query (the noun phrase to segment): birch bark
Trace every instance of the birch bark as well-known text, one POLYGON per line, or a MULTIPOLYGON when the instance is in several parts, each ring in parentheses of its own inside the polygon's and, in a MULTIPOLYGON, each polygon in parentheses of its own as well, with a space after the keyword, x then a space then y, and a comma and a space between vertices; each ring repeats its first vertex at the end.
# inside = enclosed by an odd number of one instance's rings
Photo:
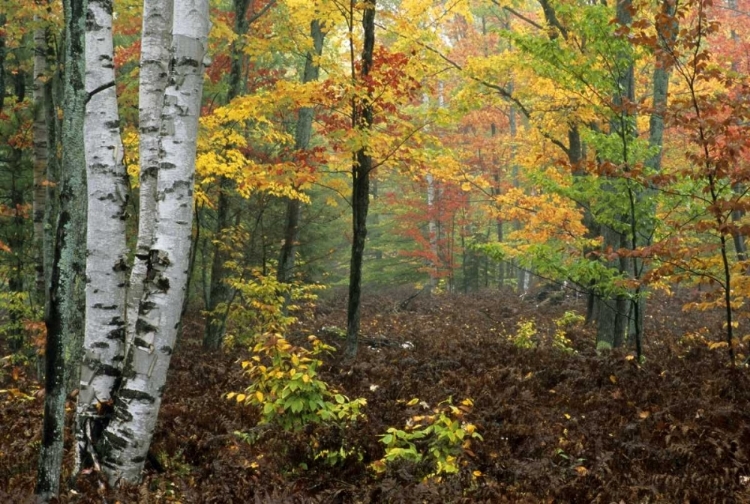
POLYGON ((196 142, 202 92, 203 64, 209 27, 208 0, 177 0, 174 4, 172 56, 169 83, 165 92, 160 139, 160 159, 157 180, 157 202, 154 241, 148 253, 146 278, 133 340, 126 357, 122 383, 117 392, 113 417, 104 434, 103 468, 111 483, 139 481, 154 430, 177 332, 187 279, 191 235, 196 142))
POLYGON ((159 162, 159 136, 165 88, 168 80, 172 31, 173 0, 145 0, 143 10, 139 95, 139 157, 140 161, 139 224, 135 256, 130 278, 126 312, 127 328, 126 347, 130 344, 134 338, 140 300, 143 293, 143 286, 146 275, 150 248, 153 242, 156 217, 156 191, 159 162))
POLYGON ((112 20, 112 2, 108 0, 89 0, 86 27, 86 88, 89 99, 86 108, 84 134, 88 187, 88 196, 85 333, 77 410, 76 437, 78 445, 77 462, 89 467, 95 460, 94 448, 111 412, 111 394, 121 374, 125 336, 125 301, 127 274, 126 220, 125 216, 128 191, 127 175, 123 162, 123 150, 120 132, 113 59, 112 20))

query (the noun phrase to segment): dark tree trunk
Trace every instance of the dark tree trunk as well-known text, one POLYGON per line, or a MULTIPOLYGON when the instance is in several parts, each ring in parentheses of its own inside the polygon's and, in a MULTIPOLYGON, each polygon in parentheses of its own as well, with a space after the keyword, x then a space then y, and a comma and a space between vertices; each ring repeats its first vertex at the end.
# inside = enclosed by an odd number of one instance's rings
MULTIPOLYGON (((220 310, 221 304, 228 302, 230 295, 230 290, 225 281, 227 274, 225 265, 229 258, 229 249, 224 243, 223 235, 231 225, 230 194, 234 187, 233 180, 223 175, 219 177, 219 194, 217 204, 217 218, 211 267, 209 294, 206 307, 207 317, 203 342, 203 346, 208 349, 219 349, 223 340, 227 310, 220 310)), ((247 15, 249 0, 234 0, 235 22, 235 32, 238 37, 231 50, 231 64, 227 97, 228 103, 243 92, 245 87, 243 65, 244 58, 241 45, 242 37, 248 32, 249 26, 247 15)))
POLYGON ((51 278, 49 308, 45 318, 47 330, 44 420, 35 493, 45 502, 58 493, 63 450, 63 440, 66 391, 66 381, 70 378, 78 379, 70 370, 77 369, 83 331, 86 233, 86 178, 83 139, 83 128, 85 104, 84 69, 84 25, 86 10, 86 0, 64 0, 65 32, 64 56, 62 144, 62 170, 60 184, 60 214, 57 222, 51 278))
MULTIPOLYGON (((373 161, 366 148, 362 147, 355 154, 353 159, 352 174, 353 181, 352 192, 353 227, 349 285, 349 296, 347 314, 347 339, 346 356, 350 361, 357 357, 358 346, 358 338, 360 326, 361 302, 362 265, 367 231, 366 223, 369 206, 369 179, 373 166, 373 161)), ((364 43, 362 52, 361 81, 366 80, 372 67, 375 41, 374 31, 375 9, 375 0, 365 5, 363 16, 364 43)), ((373 122, 373 112, 370 95, 363 100, 358 102, 353 101, 352 118, 352 127, 370 129, 373 122)), ((352 0, 352 19, 353 20, 354 4, 352 0)))

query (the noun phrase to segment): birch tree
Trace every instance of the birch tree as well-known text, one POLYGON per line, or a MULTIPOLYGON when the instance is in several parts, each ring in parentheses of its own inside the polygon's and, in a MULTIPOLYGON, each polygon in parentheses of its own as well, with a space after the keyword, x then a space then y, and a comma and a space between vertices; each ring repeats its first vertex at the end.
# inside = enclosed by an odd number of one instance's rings
POLYGON ((177 0, 174 4, 170 72, 169 83, 165 91, 159 140, 160 154, 156 191, 156 214, 153 243, 149 249, 146 272, 133 341, 127 351, 121 384, 116 394, 113 417, 103 436, 102 466, 111 483, 139 481, 154 430, 176 337, 187 280, 192 223, 193 193, 197 133, 202 93, 203 72, 209 25, 208 0, 177 0))
POLYGON ((127 336, 126 345, 130 343, 134 337, 139 305, 143 291, 143 283, 146 277, 150 247, 153 242, 156 213, 156 189, 159 164, 159 133, 161 129, 161 115, 164 98, 164 92, 168 82, 170 50, 171 46, 174 0, 145 0, 144 4, 141 47, 139 96, 139 157, 140 161, 139 224, 135 256, 131 272, 127 301, 127 336))
POLYGON ((123 150, 120 132, 113 59, 112 20, 112 3, 108 0, 88 0, 86 36, 86 88, 89 99, 86 108, 84 131, 88 189, 88 228, 87 237, 85 335, 77 411, 77 428, 78 458, 83 457, 87 466, 93 462, 93 446, 107 419, 111 397, 116 381, 120 378, 125 338, 125 300, 127 273, 126 219, 125 215, 128 191, 127 175, 123 161, 123 150))

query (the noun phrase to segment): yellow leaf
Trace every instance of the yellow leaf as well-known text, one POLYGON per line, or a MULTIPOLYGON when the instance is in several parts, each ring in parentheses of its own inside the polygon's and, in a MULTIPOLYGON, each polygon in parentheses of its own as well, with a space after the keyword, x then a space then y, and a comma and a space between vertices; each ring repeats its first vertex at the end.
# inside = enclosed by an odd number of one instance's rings
POLYGON ((229 401, 230 400, 238 394, 235 392, 231 392, 226 395, 226 397, 229 401))
POLYGON ((310 381, 311 380, 309 375, 305 374, 302 377, 303 382, 305 383, 309 383, 310 381))
POLYGON ((415 405, 419 403, 419 398, 412 398, 407 404, 407 406, 411 406, 415 405))
POLYGON ((244 361, 241 363, 242 369, 244 369, 251 365, 251 362, 249 361, 244 361))
POLYGON ((609 378, 612 383, 615 384, 617 383, 617 377, 614 375, 610 375, 610 377, 609 378))
POLYGON ((482 476, 482 472, 478 470, 476 470, 472 472, 472 475, 476 478, 482 476))
POLYGON ((587 468, 586 468, 583 466, 577 466, 575 469, 577 473, 581 476, 585 476, 588 472, 587 468))
POLYGON ((292 363, 295 367, 299 366, 300 362, 299 357, 296 355, 298 354, 293 354, 291 359, 292 363))
POLYGON ((243 402, 245 400, 246 396, 245 394, 238 394, 236 397, 236 401, 239 403, 243 402))
POLYGON ((569 420, 571 417, 571 415, 570 415, 566 413, 565 412, 564 417, 569 420))
POLYGON ((263 402, 264 398, 264 394, 260 391, 256 391, 255 395, 257 399, 259 402, 263 402))
POLYGON ((472 187, 470 183, 468 182, 463 182, 461 185, 461 190, 465 192, 467 192, 471 191, 472 187))

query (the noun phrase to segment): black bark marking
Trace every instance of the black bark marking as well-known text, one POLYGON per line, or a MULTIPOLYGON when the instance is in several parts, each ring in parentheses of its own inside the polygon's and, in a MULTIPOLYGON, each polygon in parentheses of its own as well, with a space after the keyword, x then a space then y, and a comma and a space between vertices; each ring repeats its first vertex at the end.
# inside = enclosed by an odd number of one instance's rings
POLYGON ((123 399, 127 399, 134 400, 142 402, 147 402, 151 404, 155 403, 156 399, 153 395, 143 392, 135 390, 125 389, 121 389, 119 392, 119 397, 123 399))
POLYGON ((138 318, 135 329, 137 334, 149 333, 156 332, 157 329, 158 328, 144 321, 142 318, 138 318))

